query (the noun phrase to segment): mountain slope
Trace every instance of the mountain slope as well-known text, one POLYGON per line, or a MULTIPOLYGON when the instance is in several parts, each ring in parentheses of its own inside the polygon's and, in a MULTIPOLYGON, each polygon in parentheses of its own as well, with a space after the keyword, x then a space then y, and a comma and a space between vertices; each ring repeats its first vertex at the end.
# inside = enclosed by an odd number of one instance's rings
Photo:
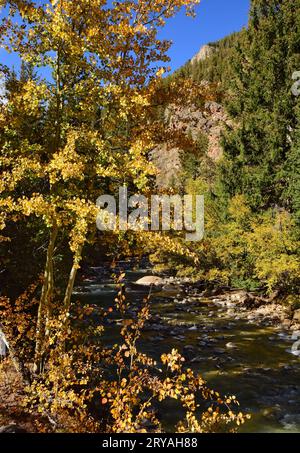
MULTIPOLYGON (((191 79, 208 93, 208 99, 203 104, 203 99, 195 98, 193 104, 183 99, 181 104, 165 106, 163 115, 166 128, 172 132, 184 134, 196 143, 200 140, 202 143, 199 150, 199 159, 193 157, 194 165, 199 165, 205 154, 206 159, 216 162, 222 156, 221 135, 225 125, 232 125, 223 105, 226 94, 228 77, 230 77, 232 52, 234 48, 242 38, 242 31, 229 36, 215 43, 211 43, 201 47, 198 53, 180 69, 164 80, 164 85, 167 86, 182 79, 191 79)), ((180 180, 186 161, 191 159, 189 146, 184 148, 176 147, 171 143, 164 143, 153 150, 151 154, 152 159, 158 169, 157 184, 160 188, 180 185, 180 180)))

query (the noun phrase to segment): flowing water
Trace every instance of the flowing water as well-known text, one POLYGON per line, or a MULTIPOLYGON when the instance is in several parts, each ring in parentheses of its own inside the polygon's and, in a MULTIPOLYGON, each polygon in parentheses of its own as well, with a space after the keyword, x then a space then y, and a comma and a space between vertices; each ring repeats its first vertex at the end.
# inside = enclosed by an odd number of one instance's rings
MULTIPOLYGON (((152 322, 146 329, 138 345, 141 350, 157 360, 163 353, 175 348, 185 356, 188 366, 200 373, 208 381, 208 385, 222 394, 235 395, 239 401, 243 412, 252 414, 252 418, 241 429, 245 432, 300 432, 300 358, 291 354, 292 340, 290 334, 272 326, 264 326, 233 318, 229 311, 219 307, 204 299, 190 302, 178 295, 178 289, 152 293, 151 304, 152 322)), ((111 280, 102 278, 101 282, 96 279, 81 285, 74 290, 74 298, 85 303, 98 305, 106 308, 113 305, 116 292, 115 286, 111 280)), ((137 288, 128 285, 126 291, 127 298, 131 303, 132 314, 136 312, 147 291, 145 288, 137 288)), ((109 326, 106 330, 106 342, 113 344, 119 339, 120 322, 112 316, 109 326)), ((165 406, 163 413, 163 418, 167 429, 179 420, 181 414, 172 407, 165 406)), ((126 271, 126 282, 131 282, 150 272, 141 270, 138 272, 126 271)))

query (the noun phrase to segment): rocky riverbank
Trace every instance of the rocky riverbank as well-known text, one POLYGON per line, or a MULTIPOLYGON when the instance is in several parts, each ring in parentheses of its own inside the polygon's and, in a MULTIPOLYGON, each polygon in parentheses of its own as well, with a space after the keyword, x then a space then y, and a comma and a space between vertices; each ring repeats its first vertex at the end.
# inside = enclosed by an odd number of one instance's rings
MULTIPOLYGON (((300 331, 300 309, 293 310, 289 304, 285 303, 282 297, 276 292, 268 296, 262 294, 233 288, 208 285, 204 282, 194 282, 188 277, 183 278, 170 276, 146 275, 134 282, 134 285, 146 288, 151 288, 156 291, 170 292, 170 297, 175 303, 179 301, 184 304, 199 302, 200 303, 219 307, 227 311, 227 315, 233 319, 242 319, 252 323, 257 323, 263 325, 276 326, 291 332, 300 331)), ((99 279, 108 278, 110 270, 101 268, 92 268, 93 278, 98 281, 99 279)), ((91 281, 88 276, 86 281, 91 281)))
POLYGON ((155 286, 159 283, 164 290, 178 289, 178 296, 185 303, 198 301, 205 304, 212 304, 222 308, 234 319, 245 319, 251 322, 260 323, 264 325, 268 325, 279 326, 286 330, 296 331, 300 331, 300 309, 294 310, 280 298, 278 293, 276 292, 269 296, 265 296, 258 293, 224 287, 218 287, 210 288, 201 282, 194 283, 188 278, 182 278, 171 277, 161 278, 159 282, 155 276, 155 286))

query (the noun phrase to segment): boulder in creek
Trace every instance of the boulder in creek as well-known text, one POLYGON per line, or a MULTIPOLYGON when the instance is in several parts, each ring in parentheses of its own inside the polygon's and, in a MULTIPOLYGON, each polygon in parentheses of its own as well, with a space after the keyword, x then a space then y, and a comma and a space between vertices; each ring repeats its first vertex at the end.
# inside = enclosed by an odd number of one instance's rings
POLYGON ((230 342, 229 341, 226 345, 226 348, 231 349, 236 349, 237 347, 234 343, 230 342))
POLYGON ((298 310, 295 310, 293 318, 293 321, 300 322, 300 309, 296 309, 298 310))
POLYGON ((286 319, 283 319, 282 323, 282 327, 285 329, 289 329, 291 326, 292 321, 290 319, 284 318, 286 319))
POLYGON ((291 338, 292 340, 296 340, 300 339, 300 331, 298 330, 299 331, 294 331, 291 338))
POLYGON ((157 276, 145 276, 135 282, 136 285, 145 286, 159 286, 163 285, 164 282, 163 279, 157 276))

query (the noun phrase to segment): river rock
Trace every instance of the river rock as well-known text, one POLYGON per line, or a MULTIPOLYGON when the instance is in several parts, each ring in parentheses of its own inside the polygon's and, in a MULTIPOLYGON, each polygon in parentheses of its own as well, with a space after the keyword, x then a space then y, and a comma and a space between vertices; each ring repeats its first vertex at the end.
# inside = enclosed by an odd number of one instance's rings
POLYGON ((190 360, 190 363, 199 363, 207 360, 206 357, 198 356, 195 357, 190 360))
POLYGON ((248 295, 246 291, 240 290, 242 291, 236 291, 232 293, 227 296, 230 301, 239 304, 243 304, 246 300, 248 297, 248 295))
POLYGON ((283 319, 282 323, 282 327, 285 329, 289 329, 291 325, 291 320, 284 318, 286 319, 283 319))
POLYGON ((294 331, 291 338, 293 340, 298 340, 300 337, 300 331, 298 330, 299 331, 294 331))
POLYGON ((207 342, 203 341, 200 341, 196 344, 199 344, 197 345, 201 347, 205 347, 209 346, 207 342))
POLYGON ((183 355, 186 360, 191 361, 197 355, 198 349, 191 345, 187 345, 183 347, 183 355))
POLYGON ((194 325, 187 330, 191 331, 197 331, 198 329, 196 325, 194 325))
POLYGON ((291 351, 292 354, 298 357, 300 356, 300 340, 296 341, 292 346, 291 351))
POLYGON ((195 346, 191 345, 187 344, 189 345, 185 345, 183 348, 183 351, 184 353, 190 351, 194 351, 196 350, 195 346))
POLYGON ((157 276, 145 276, 135 282, 135 284, 145 286, 149 286, 153 285, 155 286, 159 286, 163 284, 163 279, 157 276))
POLYGON ((278 416, 278 414, 281 410, 280 406, 277 405, 273 407, 267 407, 263 409, 262 414, 265 417, 269 419, 276 419, 278 416))
POLYGON ((216 348, 212 351, 216 354, 225 354, 226 352, 227 351, 223 348, 216 348))
POLYGON ((298 310, 295 310, 293 318, 294 321, 299 322, 300 322, 300 309, 296 309, 298 310))
POLYGON ((226 348, 231 349, 236 349, 237 347, 234 343, 230 342, 229 341, 226 345, 226 348))
POLYGON ((286 429, 295 430, 299 426, 300 422, 300 414, 286 414, 280 421, 280 422, 286 429))
POLYGON ((167 284, 166 284, 161 288, 165 291, 175 291, 177 290, 175 286, 167 284))

